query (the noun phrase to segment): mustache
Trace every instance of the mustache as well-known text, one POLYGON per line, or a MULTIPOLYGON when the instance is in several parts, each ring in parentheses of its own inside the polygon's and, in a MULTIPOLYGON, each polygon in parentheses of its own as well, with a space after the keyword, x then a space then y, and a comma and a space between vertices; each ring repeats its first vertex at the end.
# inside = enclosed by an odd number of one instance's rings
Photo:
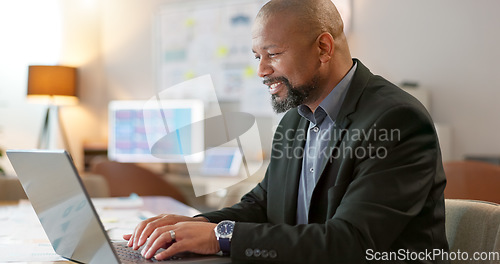
POLYGON ((290 82, 289 81, 286 77, 280 76, 278 77, 269 78, 264 78, 263 83, 264 85, 268 85, 272 83, 278 82, 282 82, 283 83, 287 86, 290 86, 290 82))

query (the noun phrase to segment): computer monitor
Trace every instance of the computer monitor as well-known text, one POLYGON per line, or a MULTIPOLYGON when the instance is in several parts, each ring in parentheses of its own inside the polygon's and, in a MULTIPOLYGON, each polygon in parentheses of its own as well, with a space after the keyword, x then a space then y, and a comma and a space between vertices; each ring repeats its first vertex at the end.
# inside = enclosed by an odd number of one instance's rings
POLYGON ((230 176, 237 176, 239 173, 242 161, 242 155, 239 148, 235 147, 217 147, 206 150, 205 158, 201 167, 201 173, 205 175, 230 176))
POLYGON ((204 137, 203 121, 204 117, 204 108, 202 100, 158 100, 152 99, 147 101, 138 100, 128 101, 111 101, 108 108, 109 112, 108 159, 120 162, 155 163, 198 163, 203 161, 204 137))

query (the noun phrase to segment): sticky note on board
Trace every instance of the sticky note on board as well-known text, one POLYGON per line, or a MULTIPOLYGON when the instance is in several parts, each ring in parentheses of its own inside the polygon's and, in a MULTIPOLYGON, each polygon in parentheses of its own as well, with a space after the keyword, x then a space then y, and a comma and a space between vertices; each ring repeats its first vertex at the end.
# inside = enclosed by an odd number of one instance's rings
POLYGON ((196 22, 194 18, 187 18, 184 23, 186 27, 192 27, 194 26, 196 22))
POLYGON ((196 78, 196 75, 194 71, 192 70, 187 71, 185 74, 184 72, 184 77, 186 80, 193 79, 195 76, 196 78))
POLYGON ((219 58, 227 57, 228 53, 229 53, 229 49, 225 46, 219 46, 216 50, 216 57, 219 58))
POLYGON ((246 66, 244 70, 244 74, 243 74, 245 78, 250 78, 255 76, 255 71, 253 67, 251 66, 246 66))

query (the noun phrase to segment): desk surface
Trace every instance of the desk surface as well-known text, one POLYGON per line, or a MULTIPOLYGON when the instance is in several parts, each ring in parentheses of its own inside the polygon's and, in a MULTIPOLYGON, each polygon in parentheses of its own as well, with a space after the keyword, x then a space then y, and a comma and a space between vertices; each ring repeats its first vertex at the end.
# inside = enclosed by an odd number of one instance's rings
MULTIPOLYGON (((11 263, 16 261, 24 263, 74 263, 66 260, 53 261, 55 257, 43 256, 43 254, 49 254, 51 249, 43 252, 44 248, 39 247, 51 247, 36 216, 31 206, 28 201, 24 200, 20 202, 12 202, 0 201, 0 224, 3 228, 0 231, 0 263, 11 263), (26 254, 25 248, 31 248, 42 256, 29 256, 24 257, 15 255, 12 251, 22 251, 26 254)), ((187 215, 194 215, 200 213, 195 209, 187 206, 169 197, 163 197, 158 196, 154 197, 104 198, 93 199, 94 205, 106 229, 116 231, 116 234, 108 233, 111 239, 115 238, 126 232, 126 229, 133 230, 136 224, 141 221, 144 217, 148 217, 162 213, 169 213, 187 215), (128 218, 123 220, 120 218, 128 218)))
POLYGON ((0 206, 13 206, 18 205, 19 201, 0 201, 0 206))

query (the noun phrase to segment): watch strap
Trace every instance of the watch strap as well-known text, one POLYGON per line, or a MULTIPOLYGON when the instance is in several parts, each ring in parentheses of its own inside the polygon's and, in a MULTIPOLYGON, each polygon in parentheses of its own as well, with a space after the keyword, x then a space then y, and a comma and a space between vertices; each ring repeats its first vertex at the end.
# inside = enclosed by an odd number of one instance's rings
POLYGON ((230 246, 231 246, 229 238, 220 238, 218 239, 220 248, 224 255, 229 255, 230 251, 230 246))

